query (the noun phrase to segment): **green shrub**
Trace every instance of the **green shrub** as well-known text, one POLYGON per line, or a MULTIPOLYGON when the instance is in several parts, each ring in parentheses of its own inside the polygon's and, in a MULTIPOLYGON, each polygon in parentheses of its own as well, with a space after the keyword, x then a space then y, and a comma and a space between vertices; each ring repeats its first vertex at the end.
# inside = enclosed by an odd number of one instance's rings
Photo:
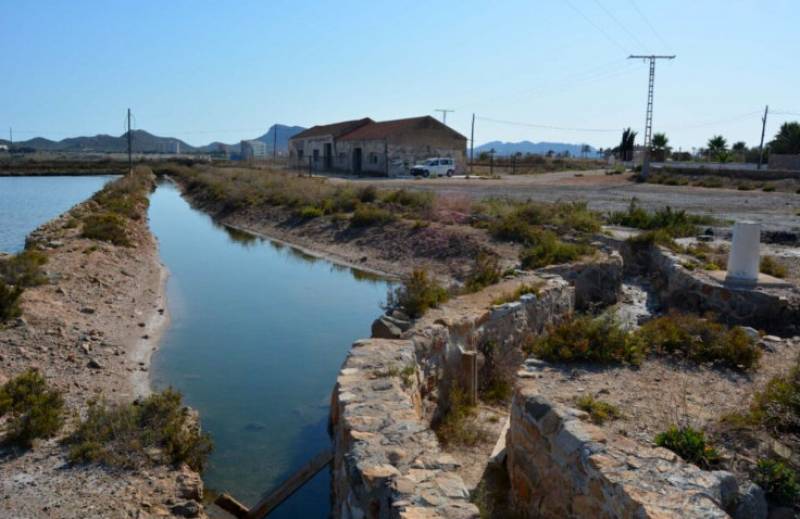
POLYGON ((434 429, 439 440, 445 445, 451 445, 474 446, 486 439, 486 432, 475 425, 469 423, 469 418, 474 416, 475 410, 474 406, 469 405, 464 391, 457 385, 453 385, 448 392, 447 410, 439 421, 435 424, 434 429))
POLYGON ((477 292, 490 285, 497 283, 502 278, 502 272, 499 266, 498 256, 482 251, 478 255, 474 266, 466 280, 465 285, 466 292, 477 292))
POLYGON ((365 203, 370 203, 375 201, 378 197, 378 192, 375 186, 371 185, 367 185, 358 189, 357 193, 357 197, 360 202, 365 203))
POLYGON ((108 242, 120 246, 130 246, 131 244, 126 232, 126 220, 121 216, 112 212, 88 214, 83 220, 83 228, 81 236, 84 238, 108 242))
POLYGON ((212 449, 212 443, 208 435, 199 431, 197 424, 193 423, 187 409, 183 406, 180 393, 167 388, 164 392, 151 394, 142 401, 123 405, 110 405, 103 403, 92 403, 85 418, 66 442, 69 447, 69 460, 74 463, 98 463, 114 467, 134 468, 152 464, 176 464, 185 463, 195 470, 202 470, 212 449))
POLYGON ((399 308, 412 318, 420 317, 430 308, 435 307, 447 300, 449 296, 447 290, 439 285, 435 280, 430 278, 426 270, 415 269, 407 279, 399 286, 393 290, 388 291, 386 308, 399 308))
POLYGON ((737 190, 744 191, 749 191, 754 189, 752 185, 748 184, 740 184, 737 186, 737 190))
POLYGON ((788 271, 786 267, 778 262, 773 256, 765 256, 761 259, 760 266, 760 272, 777 278, 784 278, 788 275, 788 271))
POLYGON ((707 440, 703 431, 696 430, 690 426, 686 426, 680 427, 673 425, 667 431, 660 433, 655 437, 654 441, 657 446, 671 450, 687 462, 692 463, 702 468, 707 468, 711 467, 719 462, 720 457, 717 451, 707 440))
POLYGON ((9 414, 6 436, 6 441, 26 447, 31 447, 34 439, 53 437, 61 427, 63 423, 62 413, 64 405, 63 397, 59 391, 49 388, 43 376, 36 370, 30 369, 10 380, 0 388, 0 417, 9 414))
POLYGON ((606 317, 576 316, 558 324, 549 326, 546 333, 534 340, 531 346, 532 353, 542 359, 555 362, 590 362, 603 363, 626 362, 637 364, 641 361, 644 353, 640 344, 635 338, 622 329, 616 321, 606 317))
POLYGON ((614 405, 595 398, 590 395, 585 395, 576 399, 576 407, 581 410, 589 414, 591 421, 600 426, 609 420, 615 420, 621 417, 621 413, 618 408, 614 405))
POLYGON ((387 192, 383 197, 383 202, 389 204, 395 204, 400 205, 418 212, 426 211, 432 209, 434 198, 434 193, 423 191, 413 191, 402 189, 387 192))
POLYGON ((644 324, 635 334, 648 349, 663 354, 679 354, 697 363, 708 362, 720 362, 735 369, 751 369, 756 367, 761 355, 761 351, 750 336, 740 327, 729 328, 713 321, 689 314, 674 313, 653 319, 644 324))
POLYGON ((762 191, 767 192, 773 192, 776 190, 775 186, 769 185, 762 187, 762 191))
POLYGON ((535 284, 522 284, 517 289, 512 292, 507 293, 495 298, 492 302, 493 305, 501 305, 510 302, 518 301, 523 295, 530 294, 534 294, 538 295, 539 291, 542 287, 542 283, 535 284))
POLYGON ((43 252, 36 250, 30 249, 4 259, 0 260, 0 280, 4 281, 8 284, 23 287, 29 287, 41 285, 47 282, 47 278, 42 271, 41 267, 48 262, 48 256, 43 252))
POLYGON ((800 358, 786 375, 775 376, 769 380, 763 390, 758 392, 754 395, 749 414, 747 418, 749 422, 760 424, 775 432, 794 433, 800 430, 800 358))
POLYGON ((394 216, 391 212, 373 205, 363 204, 359 204, 356 208, 354 213, 350 221, 350 225, 354 227, 365 227, 373 225, 380 225, 388 223, 394 220, 394 216))
POLYGON ((671 238, 697 235, 699 225, 712 225, 715 221, 712 217, 688 214, 683 210, 674 210, 668 206, 653 212, 648 212, 637 204, 636 200, 632 200, 627 210, 623 212, 612 212, 607 219, 610 224, 636 228, 650 231, 655 230, 664 230, 671 238))
POLYGON ((795 504, 800 496, 800 484, 798 481, 796 472, 780 461, 765 459, 758 461, 754 477, 754 482, 758 484, 765 492, 769 500, 778 504, 788 506, 795 504))
POLYGON ((523 204, 510 202, 502 204, 495 200, 483 202, 483 213, 493 219, 489 225, 489 231, 495 238, 507 241, 512 241, 528 245, 532 245, 537 242, 543 226, 550 226, 564 232, 591 233, 600 231, 601 221, 598 214, 589 210, 587 205, 581 202, 567 203, 543 204, 528 202, 523 204), (508 205, 513 208, 509 211, 505 210, 508 205))
POLYGON ((661 229, 648 231, 629 237, 626 241, 633 247, 639 248, 650 247, 657 245, 663 246, 673 251, 677 251, 681 248, 674 240, 672 235, 668 231, 661 229))
POLYGON ((578 244, 565 242, 559 239, 556 234, 550 231, 539 231, 534 241, 535 244, 521 252, 520 257, 522 268, 527 269, 534 269, 544 267, 548 265, 559 264, 574 261, 593 252, 593 248, 585 244, 578 244))
POLYGON ((23 292, 21 287, 9 285, 0 279, 0 323, 2 323, 20 316, 21 314, 21 309, 19 305, 19 300, 23 292))
POLYGON ((321 208, 313 206, 304 206, 299 210, 298 216, 303 219, 311 219, 323 216, 323 211, 321 208))

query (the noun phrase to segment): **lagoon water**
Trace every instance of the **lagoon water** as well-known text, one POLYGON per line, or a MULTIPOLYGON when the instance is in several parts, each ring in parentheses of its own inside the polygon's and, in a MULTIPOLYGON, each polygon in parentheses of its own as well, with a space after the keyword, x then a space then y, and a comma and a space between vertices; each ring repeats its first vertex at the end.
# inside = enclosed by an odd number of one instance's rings
POLYGON ((100 189, 107 182, 114 177, 107 174, 97 176, 72 176, 32 177, 26 176, 0 177, 0 252, 15 253, 23 250, 26 236, 41 225, 70 209, 74 205, 84 200, 100 189))
MULTIPOLYGON (((153 361, 152 377, 156 388, 172 386, 182 391, 189 405, 199 410, 203 429, 211 433, 216 446, 203 480, 210 489, 227 491, 250 506, 265 492, 274 488, 291 472, 330 444, 327 428, 330 397, 336 375, 353 340, 369 336, 371 321, 378 315, 387 290, 387 283, 325 261, 307 257, 289 248, 215 225, 208 216, 191 208, 173 185, 164 183, 151 197, 150 225, 158 239, 162 261, 169 270, 168 299, 171 321, 153 361)), ((330 510, 330 471, 324 470, 269 517, 325 518, 330 510)))

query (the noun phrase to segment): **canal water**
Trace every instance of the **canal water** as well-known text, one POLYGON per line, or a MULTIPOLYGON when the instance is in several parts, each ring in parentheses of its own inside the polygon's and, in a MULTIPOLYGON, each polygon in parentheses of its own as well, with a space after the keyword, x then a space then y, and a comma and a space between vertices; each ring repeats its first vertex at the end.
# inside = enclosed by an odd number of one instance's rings
POLYGON ((0 252, 15 253, 23 250, 26 236, 36 228, 66 211, 76 204, 84 200, 103 187, 114 176, 102 176, 18 177, 0 177, 0 252))
MULTIPOLYGON (((330 397, 337 373, 353 340, 369 336, 371 322, 380 312, 379 304, 384 301, 388 284, 358 272, 303 255, 296 250, 215 225, 207 215, 191 208, 173 185, 164 182, 151 197, 150 225, 159 242, 161 259, 169 270, 168 299, 171 321, 153 361, 152 375, 155 388, 173 386, 181 391, 189 404, 200 411, 203 429, 211 433, 216 447, 203 478, 210 489, 227 491, 250 506, 329 443, 327 425, 330 397)), ((325 469, 269 517, 284 518, 325 518, 330 510, 330 475, 325 469)))

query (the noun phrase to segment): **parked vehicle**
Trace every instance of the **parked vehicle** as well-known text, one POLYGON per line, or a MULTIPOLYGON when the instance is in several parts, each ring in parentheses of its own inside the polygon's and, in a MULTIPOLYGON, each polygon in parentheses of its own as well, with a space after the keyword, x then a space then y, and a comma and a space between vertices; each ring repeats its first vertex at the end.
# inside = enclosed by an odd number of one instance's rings
POLYGON ((411 169, 412 176, 431 177, 445 176, 450 177, 455 173, 455 163, 453 159, 440 157, 428 159, 422 163, 414 165, 411 169))

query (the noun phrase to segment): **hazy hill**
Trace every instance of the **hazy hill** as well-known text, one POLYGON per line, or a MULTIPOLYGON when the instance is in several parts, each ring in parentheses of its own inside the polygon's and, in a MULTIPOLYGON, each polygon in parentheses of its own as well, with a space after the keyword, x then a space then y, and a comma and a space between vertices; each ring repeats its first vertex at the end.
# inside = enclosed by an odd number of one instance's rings
MULTIPOLYGON (((474 151, 476 156, 480 153, 494 149, 497 156, 509 156, 516 153, 545 155, 551 150, 555 153, 563 153, 567 151, 573 156, 581 156, 581 151, 583 144, 576 144, 557 142, 540 142, 536 143, 527 141, 513 142, 493 141, 476 147, 474 151)), ((590 146, 589 156, 593 155, 597 152, 595 148, 590 146)))
POLYGON ((288 142, 290 138, 306 129, 299 126, 290 126, 279 124, 275 124, 263 135, 254 139, 266 143, 268 151, 272 151, 273 144, 275 143, 275 134, 277 131, 277 150, 280 152, 284 152, 288 150, 288 142))
MULTIPOLYGON (((59 141, 54 141, 39 137, 34 138, 24 141, 15 141, 14 146, 32 148, 43 151, 96 152, 127 152, 127 132, 119 137, 102 134, 98 135, 67 138, 59 141)), ((143 130, 133 130, 133 151, 141 153, 175 153, 179 144, 181 152, 192 152, 196 149, 179 139, 168 137, 162 137, 151 134, 143 130)))

